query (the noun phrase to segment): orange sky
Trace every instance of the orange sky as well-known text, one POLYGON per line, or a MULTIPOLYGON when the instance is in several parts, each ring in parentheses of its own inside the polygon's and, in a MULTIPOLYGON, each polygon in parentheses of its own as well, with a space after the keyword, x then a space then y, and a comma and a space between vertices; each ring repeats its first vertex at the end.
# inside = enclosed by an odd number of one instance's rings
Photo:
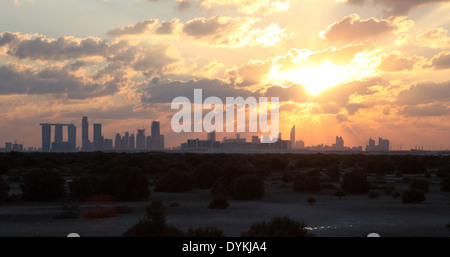
POLYGON ((305 141, 307 145, 332 144, 337 135, 343 136, 347 146, 365 145, 368 139, 381 137, 390 139, 393 149, 407 149, 421 144, 427 149, 450 149, 450 1, 446 0, 316 0, 221 0, 143 0, 139 1, 95 0, 66 1, 62 0, 6 0, 0 4, 0 144, 17 141, 27 146, 41 147, 39 123, 75 123, 78 127, 78 139, 81 140, 81 116, 89 116, 91 124, 102 123, 104 138, 114 138, 115 133, 134 132, 142 128, 150 129, 152 120, 160 120, 168 147, 176 146, 188 138, 207 138, 201 134, 174 134, 170 127, 171 116, 176 112, 170 109, 170 102, 177 96, 192 97, 194 88, 202 88, 207 96, 271 96, 280 98, 280 121, 283 138, 287 138, 293 124, 297 126, 297 138, 305 141))

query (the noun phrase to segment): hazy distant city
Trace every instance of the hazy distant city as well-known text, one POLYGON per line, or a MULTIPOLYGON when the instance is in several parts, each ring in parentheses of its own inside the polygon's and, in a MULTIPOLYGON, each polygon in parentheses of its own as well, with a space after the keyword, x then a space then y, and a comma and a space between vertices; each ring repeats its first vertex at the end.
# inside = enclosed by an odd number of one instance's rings
MULTIPOLYGON (((178 146, 168 148, 165 144, 165 137, 161 133, 161 125, 159 121, 152 121, 151 126, 150 136, 145 129, 137 129, 136 134, 131 132, 117 133, 114 138, 104 138, 102 131, 102 124, 98 123, 90 125, 88 117, 83 117, 81 123, 81 145, 77 145, 77 127, 75 124, 45 123, 40 124, 42 131, 42 144, 40 148, 30 147, 26 147, 22 144, 10 142, 5 143, 4 148, 0 148, 0 152, 9 152, 13 151, 20 152, 89 152, 100 151, 111 152, 115 151, 124 152, 169 151, 211 151, 218 152, 222 151, 229 152, 253 152, 258 151, 267 152, 283 150, 294 152, 350 152, 354 153, 363 152, 385 153, 394 151, 393 150, 389 139, 384 139, 380 137, 376 140, 371 138, 366 142, 365 146, 356 146, 350 147, 345 145, 344 137, 336 136, 335 144, 329 145, 324 144, 307 146, 304 140, 297 140, 296 131, 296 126, 292 127, 289 139, 284 139, 280 132, 277 142, 271 143, 269 136, 252 136, 250 140, 237 133, 234 138, 223 137, 222 141, 219 140, 219 133, 213 132, 209 133, 205 133, 207 139, 192 138, 178 146), (63 140, 67 137, 67 141, 63 140)), ((425 152, 424 146, 416 146, 411 149, 405 149, 406 151, 416 153, 425 152)), ((447 149, 434 149, 434 151, 447 151, 447 149)))

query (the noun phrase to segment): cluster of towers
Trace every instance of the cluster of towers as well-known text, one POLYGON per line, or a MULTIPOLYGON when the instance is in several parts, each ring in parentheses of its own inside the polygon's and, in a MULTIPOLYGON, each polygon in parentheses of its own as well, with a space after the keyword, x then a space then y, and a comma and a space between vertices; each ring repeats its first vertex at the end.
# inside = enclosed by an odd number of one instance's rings
MULTIPOLYGON (((102 124, 93 124, 93 143, 89 139, 89 124, 88 117, 83 117, 82 120, 81 151, 108 151, 112 150, 131 151, 135 150, 142 151, 148 150, 151 151, 157 151, 164 150, 164 137, 160 132, 160 122, 156 121, 153 121, 151 131, 151 136, 145 137, 145 130, 139 130, 136 137, 128 132, 126 132, 124 137, 117 133, 113 146, 113 139, 105 139, 102 134, 102 124)), ((42 151, 46 152, 50 151, 69 152, 77 151, 77 132, 75 124, 53 124, 43 123, 45 124, 40 124, 42 128, 42 151), (67 126, 68 136, 67 141, 64 140, 64 129, 67 126), (54 140, 52 143, 52 129, 54 126, 54 140)))

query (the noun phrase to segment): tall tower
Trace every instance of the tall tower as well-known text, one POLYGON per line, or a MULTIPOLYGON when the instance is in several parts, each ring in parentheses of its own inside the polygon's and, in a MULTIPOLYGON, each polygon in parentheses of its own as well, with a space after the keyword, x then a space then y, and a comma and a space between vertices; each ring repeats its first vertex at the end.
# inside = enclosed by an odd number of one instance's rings
POLYGON ((138 130, 138 132, 136 138, 136 150, 141 150, 141 151, 146 149, 145 143, 146 144, 145 130, 138 130))
POLYGON ((88 150, 89 148, 89 128, 88 117, 83 117, 82 120, 82 150, 88 150))
POLYGON ((63 141, 63 126, 59 124, 56 124, 55 127, 55 135, 54 142, 58 143, 62 143, 63 141))
POLYGON ((296 146, 296 127, 295 124, 291 130, 290 138, 291 144, 291 148, 295 148, 296 146))
POLYGON ((51 125, 47 124, 41 124, 42 128, 42 151, 50 151, 51 143, 51 125))
POLYGON ((95 124, 93 125, 94 129, 94 144, 95 150, 100 151, 104 150, 103 149, 102 131, 102 124, 95 124))
POLYGON ((151 133, 151 137, 154 138, 159 138, 161 134, 160 133, 160 122, 156 121, 154 121, 152 122, 151 133))
POLYGON ((71 146, 71 150, 75 150, 76 148, 76 126, 72 124, 68 126, 68 142, 69 142, 71 146))

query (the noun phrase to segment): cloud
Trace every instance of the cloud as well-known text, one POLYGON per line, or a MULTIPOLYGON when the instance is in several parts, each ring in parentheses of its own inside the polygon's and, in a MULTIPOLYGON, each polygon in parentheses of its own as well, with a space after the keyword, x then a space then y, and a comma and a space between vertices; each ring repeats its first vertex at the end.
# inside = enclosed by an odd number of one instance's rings
POLYGON ((16 33, 5 32, 0 34, 0 46, 8 46, 7 54, 21 59, 42 60, 55 60, 80 58, 88 56, 101 56, 106 57, 111 54, 109 50, 112 45, 107 42, 108 41, 92 37, 82 39, 73 37, 61 37, 57 39, 51 38, 47 38, 41 35, 23 35, 16 33))
POLYGON ((299 85, 292 85, 288 87, 273 86, 268 88, 265 94, 265 97, 279 97, 280 101, 283 102, 293 101, 299 103, 306 102, 308 99, 309 95, 305 88, 303 86, 299 85))
POLYGON ((450 51, 444 51, 431 59, 430 64, 425 66, 427 68, 431 68, 437 70, 441 70, 450 69, 450 51))
POLYGON ((176 6, 179 11, 185 11, 189 9, 193 6, 193 4, 191 0, 177 0, 176 5, 176 6))
POLYGON ((425 83, 421 83, 412 86, 408 89, 400 92, 397 96, 396 103, 401 104, 416 105, 425 104, 429 104, 437 102, 446 102, 450 101, 450 81, 446 81, 448 82, 438 83, 431 82, 425 83))
POLYGON ((415 45, 417 45, 423 47, 442 49, 450 48, 450 38, 448 35, 448 30, 446 30, 442 28, 435 28, 437 29, 432 29, 424 33, 419 35, 416 40, 415 45))
POLYGON ((380 57, 380 65, 377 67, 381 70, 387 72, 397 72, 412 71, 418 63, 424 60, 424 58, 422 57, 415 56, 407 58, 408 57, 401 57, 401 53, 394 52, 389 54, 385 54, 380 57))
POLYGON ((148 45, 141 48, 139 52, 136 60, 133 65, 133 68, 138 71, 144 71, 146 76, 150 76, 156 73, 161 73, 167 69, 169 65, 176 63, 181 60, 175 56, 176 54, 170 52, 175 50, 168 46, 158 45, 148 45))
POLYGON ((131 35, 138 36, 148 35, 157 36, 171 36, 185 39, 186 37, 200 44, 206 44, 210 46, 235 47, 248 46, 260 46, 267 47, 272 46, 284 39, 290 39, 294 34, 287 29, 280 28, 279 23, 272 23, 263 29, 255 25, 260 19, 245 17, 236 17, 214 16, 208 18, 200 17, 190 20, 185 23, 181 23, 177 18, 170 21, 163 21, 161 22, 157 20, 149 26, 142 30, 142 23, 112 30, 108 34, 118 37, 131 35))
POLYGON ((107 32, 107 35, 116 37, 120 36, 129 35, 137 35, 141 34, 148 33, 157 25, 158 21, 159 20, 151 19, 150 20, 146 20, 141 22, 139 22, 133 25, 129 25, 124 27, 111 30, 107 32))
POLYGON ((76 77, 64 69, 59 69, 55 67, 48 67, 41 70, 20 69, 10 66, 0 66, 0 95, 13 95, 17 94, 24 95, 44 95, 48 94, 53 95, 59 95, 71 99, 84 99, 108 95, 112 95, 118 92, 119 85, 119 81, 89 82, 89 79, 81 78, 76 77))
POLYGON ((142 99, 143 102, 152 103, 170 103, 177 97, 187 97, 193 104, 194 100, 194 89, 203 89, 203 100, 209 97, 219 97, 224 103, 227 97, 242 97, 246 98, 253 95, 252 93, 242 88, 237 88, 232 85, 219 80, 201 79, 203 80, 191 80, 187 82, 178 81, 170 82, 163 82, 156 86, 149 86, 146 91, 147 93, 142 99))
POLYGON ((445 116, 449 114, 450 114, 450 109, 447 105, 436 103, 434 104, 430 104, 417 106, 415 105, 410 105, 403 107, 403 109, 398 112, 401 115, 408 117, 436 117, 445 116))
POLYGON ((326 30, 320 32, 319 34, 323 39, 331 41, 360 42, 370 38, 376 37, 386 33, 395 33, 403 31, 407 29, 413 25, 413 21, 408 20, 404 17, 397 18, 383 19, 379 20, 375 18, 371 18, 366 20, 361 20, 358 14, 352 14, 347 16, 342 20, 329 25, 326 30))
POLYGON ((384 11, 387 16, 391 16, 406 15, 413 9, 427 4, 438 3, 446 3, 450 2, 449 0, 337 0, 335 1, 344 2, 354 5, 379 5, 384 7, 384 11))

